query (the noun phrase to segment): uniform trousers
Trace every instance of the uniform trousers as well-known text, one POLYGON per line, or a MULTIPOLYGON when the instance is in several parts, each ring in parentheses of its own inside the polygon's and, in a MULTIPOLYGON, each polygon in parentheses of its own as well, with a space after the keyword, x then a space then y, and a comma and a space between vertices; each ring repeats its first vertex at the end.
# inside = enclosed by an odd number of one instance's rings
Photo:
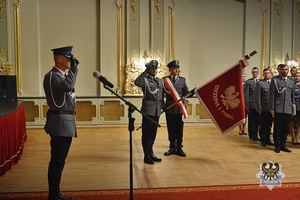
POLYGON ((282 148, 286 147, 286 142, 289 131, 289 126, 291 114, 279 113, 275 113, 274 120, 274 131, 273 136, 275 147, 276 148, 282 148))
POLYGON ((48 172, 48 179, 49 193, 48 200, 57 200, 60 192, 60 184, 62 173, 65 163, 65 158, 66 160, 71 145, 72 139, 72 137, 51 136, 50 147, 51 145, 51 158, 49 163, 48 172))
POLYGON ((168 134, 168 139, 170 143, 170 144, 169 148, 174 149, 176 148, 179 149, 182 147, 183 137, 183 131, 184 123, 182 120, 182 113, 176 114, 174 114, 166 113, 166 118, 168 134))
MULTIPOLYGON (((143 150, 146 154, 147 153, 152 149, 154 142, 156 138, 157 132, 157 128, 158 128, 157 124, 154 123, 145 117, 143 117, 142 120, 142 140, 143 150)), ((158 123, 159 119, 159 117, 153 116, 149 116, 149 115, 147 116, 153 120, 158 123)))
POLYGON ((260 141, 262 144, 266 144, 266 143, 270 142, 270 136, 273 119, 272 116, 270 112, 262 112, 260 116, 260 130, 259 128, 260 141))
POLYGON ((250 109, 249 113, 248 114, 248 130, 249 138, 252 139, 258 139, 259 120, 260 117, 258 111, 257 113, 256 109, 250 109))

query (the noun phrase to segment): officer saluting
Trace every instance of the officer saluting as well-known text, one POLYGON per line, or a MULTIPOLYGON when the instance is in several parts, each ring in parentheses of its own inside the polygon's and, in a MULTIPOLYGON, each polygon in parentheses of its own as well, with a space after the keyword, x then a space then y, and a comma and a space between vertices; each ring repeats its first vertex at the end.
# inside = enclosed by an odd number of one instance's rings
MULTIPOLYGON (((151 119, 158 123, 162 108, 164 106, 162 81, 160 78, 156 77, 157 73, 158 63, 156 60, 152 60, 146 64, 146 69, 134 82, 138 87, 142 88, 143 94, 144 95, 142 105, 141 111, 147 115, 151 119)), ((144 154, 144 163, 149 164, 154 164, 154 162, 160 162, 163 160, 160 158, 158 158, 154 155, 153 150, 154 141, 155 141, 157 133, 157 124, 150 121, 150 120, 143 116, 142 121, 142 143, 144 154)))
POLYGON ((60 194, 60 187, 61 177, 64 166, 72 141, 72 137, 76 137, 75 112, 75 97, 74 88, 78 71, 77 66, 79 62, 74 57, 72 53, 72 46, 68 46, 66 47, 52 49, 55 65, 44 77, 43 85, 48 105, 50 108, 47 112, 47 121, 44 128, 46 133, 50 135, 51 139, 50 143, 51 149, 51 157, 48 169, 48 177, 49 193, 48 200, 73 200, 73 198, 67 198, 60 194), (67 75, 65 70, 69 70, 67 75))
POLYGON ((275 146, 275 152, 280 154, 280 151, 291 152, 286 146, 286 141, 289 130, 290 116, 291 118, 293 104, 295 104, 295 96, 294 81, 292 77, 287 76, 289 69, 286 64, 279 64, 278 67, 279 75, 272 78, 271 84, 269 89, 270 95, 270 110, 272 115, 274 119, 274 131, 273 135, 275 146))

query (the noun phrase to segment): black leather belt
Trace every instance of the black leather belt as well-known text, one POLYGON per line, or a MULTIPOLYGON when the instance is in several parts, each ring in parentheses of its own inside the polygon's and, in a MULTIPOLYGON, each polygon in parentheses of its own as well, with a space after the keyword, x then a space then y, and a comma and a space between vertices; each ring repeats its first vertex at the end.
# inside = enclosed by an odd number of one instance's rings
POLYGON ((56 110, 48 110, 48 114, 65 114, 76 115, 76 111, 70 111, 56 110))

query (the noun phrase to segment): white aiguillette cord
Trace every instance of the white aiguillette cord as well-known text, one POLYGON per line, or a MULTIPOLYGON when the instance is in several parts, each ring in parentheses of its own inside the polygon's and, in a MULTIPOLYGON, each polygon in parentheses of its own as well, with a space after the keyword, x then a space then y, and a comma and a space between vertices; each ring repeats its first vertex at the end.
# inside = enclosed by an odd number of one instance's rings
POLYGON ((57 105, 54 98, 52 88, 51 82, 52 76, 52 71, 51 71, 49 80, 50 90, 51 95, 52 99, 53 102, 55 106, 59 108, 63 107, 65 103, 66 97, 65 92, 64 95, 64 100, 62 104, 61 105, 57 105))

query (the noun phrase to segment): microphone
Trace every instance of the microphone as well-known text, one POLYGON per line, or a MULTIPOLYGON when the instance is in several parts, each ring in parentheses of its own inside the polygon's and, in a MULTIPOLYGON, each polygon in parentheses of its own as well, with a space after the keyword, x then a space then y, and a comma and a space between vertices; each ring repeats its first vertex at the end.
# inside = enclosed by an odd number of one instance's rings
POLYGON ((94 77, 100 80, 100 82, 101 82, 105 85, 106 85, 111 88, 115 87, 114 86, 111 82, 108 81, 105 77, 101 75, 99 71, 94 71, 93 74, 94 77))

